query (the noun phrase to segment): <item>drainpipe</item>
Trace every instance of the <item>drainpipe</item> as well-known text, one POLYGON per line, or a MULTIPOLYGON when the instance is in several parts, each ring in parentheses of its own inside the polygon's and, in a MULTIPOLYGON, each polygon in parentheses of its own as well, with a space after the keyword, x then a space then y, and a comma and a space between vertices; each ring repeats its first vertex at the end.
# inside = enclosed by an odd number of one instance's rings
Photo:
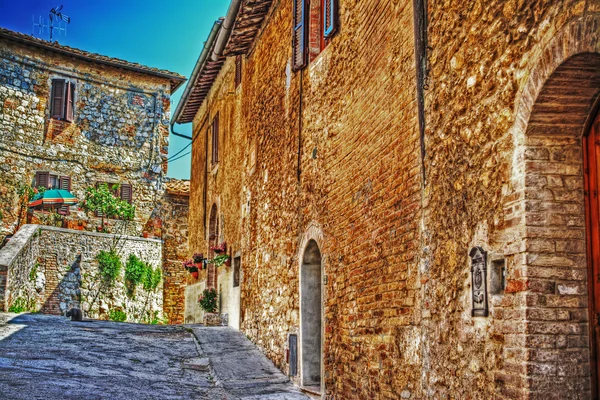
POLYGON ((222 28, 219 33, 213 52, 212 57, 211 57, 213 61, 218 61, 221 56, 222 58, 226 44, 230 37, 233 27, 233 26, 238 14, 242 0, 232 0, 226 16, 222 24, 222 28))
POLYGON ((426 174, 425 167, 425 158, 426 154, 425 143, 425 106, 424 102, 425 92, 428 88, 427 79, 428 72, 427 57, 428 38, 427 37, 427 0, 413 0, 414 16, 415 55, 416 69, 417 91, 418 116, 420 136, 420 143, 423 183, 425 185, 426 174))

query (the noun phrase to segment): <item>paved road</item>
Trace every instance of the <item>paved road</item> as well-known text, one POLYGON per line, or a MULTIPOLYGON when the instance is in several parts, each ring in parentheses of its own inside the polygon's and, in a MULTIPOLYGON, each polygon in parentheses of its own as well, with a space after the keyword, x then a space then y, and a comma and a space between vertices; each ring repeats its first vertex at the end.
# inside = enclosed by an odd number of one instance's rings
POLYGON ((225 328, 143 325, 91 320, 77 323, 61 317, 37 314, 20 314, 0 313, 0 399, 12 400, 57 399, 180 399, 248 400, 305 399, 259 351, 238 332, 225 328), (234 354, 239 344, 215 352, 216 343, 198 343, 197 339, 206 340, 212 339, 218 330, 224 332, 223 336, 236 340, 243 338, 245 352, 234 354), (250 371, 240 376, 233 383, 226 366, 230 361, 250 371))

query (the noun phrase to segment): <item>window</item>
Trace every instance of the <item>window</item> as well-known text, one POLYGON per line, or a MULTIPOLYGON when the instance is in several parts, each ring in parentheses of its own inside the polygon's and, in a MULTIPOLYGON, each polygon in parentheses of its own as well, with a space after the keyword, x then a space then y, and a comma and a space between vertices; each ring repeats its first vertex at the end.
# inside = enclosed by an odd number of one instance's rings
POLYGON ((297 71, 305 67, 307 63, 306 50, 307 24, 305 23, 306 11, 306 4, 305 0, 294 0, 294 12, 293 25, 294 29, 293 34, 293 69, 297 71))
POLYGON ((214 164, 218 163, 219 159, 219 115, 218 113, 213 117, 212 128, 212 163, 214 164))
POLYGON ((240 281, 240 279, 241 257, 239 256, 234 258, 234 262, 233 264, 234 268, 233 273, 233 287, 239 287, 240 281))
POLYGON ((237 87, 241 84, 242 80, 242 55, 237 55, 235 61, 235 87, 237 90, 237 87))
POLYGON ((337 0, 294 0, 294 17, 293 48, 293 69, 297 71, 305 67, 308 63, 316 58, 327 45, 337 31, 338 23, 338 4, 337 0))
MULTIPOLYGON (((100 181, 96 183, 96 187, 106 184, 111 192, 112 192, 113 196, 121 199, 126 201, 130 204, 132 204, 132 185, 126 183, 120 184, 112 182, 104 182, 100 181)), ((96 211, 95 213, 97 217, 103 217, 102 212, 96 211)))
MULTIPOLYGON (((71 178, 68 176, 59 176, 45 171, 36 172, 34 187, 42 187, 48 189, 61 189, 71 191, 71 178)), ((58 210, 58 213, 64 215, 70 215, 69 206, 62 205, 58 210)))
POLYGON ((71 190, 71 178, 68 176, 60 176, 55 174, 51 174, 46 171, 37 171, 35 178, 35 187, 43 187, 47 189, 58 189, 71 190))
POLYGON ((51 100, 51 118, 72 122, 74 118, 74 105, 75 85, 73 82, 69 82, 63 79, 52 79, 51 100))

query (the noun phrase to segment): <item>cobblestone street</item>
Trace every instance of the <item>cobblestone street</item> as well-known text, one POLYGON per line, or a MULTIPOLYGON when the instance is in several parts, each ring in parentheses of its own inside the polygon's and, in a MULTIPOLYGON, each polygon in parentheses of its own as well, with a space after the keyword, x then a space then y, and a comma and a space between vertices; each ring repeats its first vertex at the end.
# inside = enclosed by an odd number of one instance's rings
POLYGON ((270 399, 306 399, 273 364, 269 361, 241 334, 229 328, 207 328, 199 326, 177 326, 143 325, 93 320, 74 322, 62 317, 37 314, 20 314, 0 313, 0 399, 229 399, 261 400, 270 399))

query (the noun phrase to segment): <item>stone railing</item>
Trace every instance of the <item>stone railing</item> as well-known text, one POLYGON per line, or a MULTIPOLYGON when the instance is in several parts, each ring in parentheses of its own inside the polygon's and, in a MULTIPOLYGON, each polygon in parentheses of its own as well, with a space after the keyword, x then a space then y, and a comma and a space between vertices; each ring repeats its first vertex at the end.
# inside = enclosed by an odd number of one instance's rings
POLYGON ((64 229, 46 226, 24 225, 0 252, 0 305, 3 311, 14 310, 62 314, 71 306, 82 308, 86 317, 99 318, 107 318, 116 311, 124 313, 128 321, 139 322, 149 322, 163 318, 163 288, 161 284, 156 290, 146 291, 139 285, 132 294, 126 286, 123 278, 125 264, 130 254, 134 254, 155 267, 162 266, 162 242, 158 240, 64 229), (102 280, 96 257, 101 250, 107 250, 115 248, 121 259, 123 266, 119 277, 116 281, 108 283, 102 280))
POLYGON ((14 299, 14 293, 19 293, 21 289, 29 292, 35 289, 35 282, 31 282, 29 278, 32 270, 36 264, 39 253, 39 242, 40 230, 38 225, 25 225, 19 230, 5 246, 0 251, 0 311, 7 311, 14 299))

